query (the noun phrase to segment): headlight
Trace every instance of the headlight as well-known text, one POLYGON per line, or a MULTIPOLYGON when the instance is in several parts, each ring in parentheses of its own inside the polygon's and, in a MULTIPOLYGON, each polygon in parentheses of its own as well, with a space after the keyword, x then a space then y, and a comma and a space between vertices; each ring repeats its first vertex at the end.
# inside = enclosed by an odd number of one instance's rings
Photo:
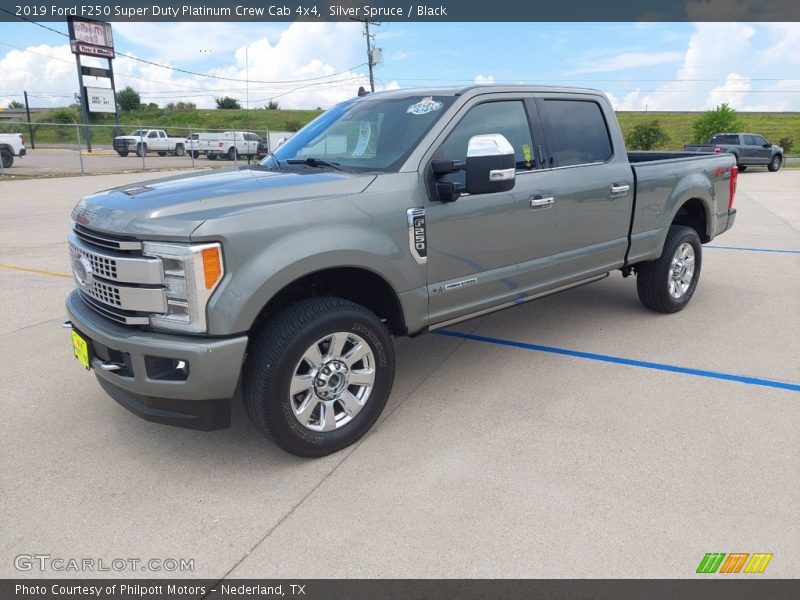
POLYGON ((166 290, 167 312, 163 314, 151 314, 150 319, 151 325, 157 328, 195 332, 206 332, 206 304, 224 275, 224 267, 220 243, 185 245, 151 242, 143 242, 143 255, 158 257, 162 263, 166 290))

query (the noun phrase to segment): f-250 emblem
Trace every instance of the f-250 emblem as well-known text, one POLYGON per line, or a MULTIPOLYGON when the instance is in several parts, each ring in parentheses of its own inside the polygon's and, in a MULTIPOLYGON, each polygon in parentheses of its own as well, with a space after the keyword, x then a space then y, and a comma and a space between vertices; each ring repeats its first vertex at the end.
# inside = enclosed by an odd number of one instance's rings
POLYGON ((426 228, 425 210, 422 208, 411 208, 407 210, 407 218, 409 234, 409 244, 411 253, 415 260, 419 264, 425 264, 427 260, 427 251, 426 228))

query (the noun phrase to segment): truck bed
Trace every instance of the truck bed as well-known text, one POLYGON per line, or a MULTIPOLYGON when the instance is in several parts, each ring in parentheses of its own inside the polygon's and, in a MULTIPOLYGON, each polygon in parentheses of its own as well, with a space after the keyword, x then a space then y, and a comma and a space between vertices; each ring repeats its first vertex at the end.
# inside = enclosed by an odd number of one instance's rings
POLYGON ((712 150, 708 152, 684 151, 627 151, 629 162, 632 164, 657 161, 672 161, 678 159, 693 159, 704 158, 704 154, 711 156, 717 155, 712 150))

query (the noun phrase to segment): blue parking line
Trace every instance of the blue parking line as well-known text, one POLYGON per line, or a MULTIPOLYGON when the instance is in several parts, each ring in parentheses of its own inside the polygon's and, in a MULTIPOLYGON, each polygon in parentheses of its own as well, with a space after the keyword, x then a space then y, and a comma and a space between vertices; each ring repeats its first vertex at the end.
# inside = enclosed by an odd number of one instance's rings
POLYGON ((800 384, 790 383, 779 381, 724 373, 625 358, 534 344, 459 332, 450 330, 440 330, 433 333, 440 335, 498 345, 592 360, 684 374, 730 381, 758 386, 782 389, 800 392, 800 384))
POLYGON ((705 245, 704 248, 717 249, 730 250, 747 251, 756 252, 777 253, 796 254, 800 254, 800 250, 778 249, 757 248, 732 246, 709 245, 705 245))

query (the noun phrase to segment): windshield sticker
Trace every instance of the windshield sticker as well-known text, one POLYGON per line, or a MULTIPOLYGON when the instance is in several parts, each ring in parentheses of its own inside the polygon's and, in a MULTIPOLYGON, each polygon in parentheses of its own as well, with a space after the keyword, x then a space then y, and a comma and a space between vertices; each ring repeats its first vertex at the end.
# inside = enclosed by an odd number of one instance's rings
POLYGON ((359 128, 359 135, 356 147, 353 151, 352 156, 362 156, 367 148, 371 135, 371 123, 368 121, 362 121, 359 128))
POLYGON ((425 97, 419 102, 409 106, 406 112, 415 115, 422 115, 439 110, 443 107, 443 102, 434 101, 432 97, 425 97))

